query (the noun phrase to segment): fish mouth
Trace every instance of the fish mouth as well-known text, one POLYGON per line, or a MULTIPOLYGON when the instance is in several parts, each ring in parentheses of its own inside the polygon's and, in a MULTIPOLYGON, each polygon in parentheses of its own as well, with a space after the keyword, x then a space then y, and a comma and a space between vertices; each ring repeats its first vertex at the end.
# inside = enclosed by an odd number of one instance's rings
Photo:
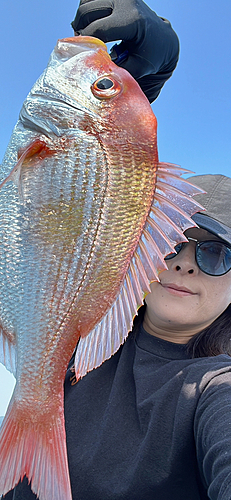
POLYGON ((59 39, 57 44, 58 46, 67 44, 76 46, 76 49, 78 45, 79 47, 78 53, 79 52, 80 52, 91 49, 95 50, 96 48, 100 48, 106 51, 107 53, 107 47, 105 43, 101 40, 97 38, 91 36, 87 36, 77 35, 76 36, 60 39, 59 39))

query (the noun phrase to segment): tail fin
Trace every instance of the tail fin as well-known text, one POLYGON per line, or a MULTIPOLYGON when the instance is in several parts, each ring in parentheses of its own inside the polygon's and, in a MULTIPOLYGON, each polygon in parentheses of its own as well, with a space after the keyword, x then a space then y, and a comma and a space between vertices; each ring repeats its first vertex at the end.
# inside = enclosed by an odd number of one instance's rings
POLYGON ((17 411, 16 406, 12 401, 2 424, 0 431, 0 497, 15 487, 22 478, 26 475, 31 485, 31 489, 39 498, 39 500, 72 500, 67 458, 64 419, 63 415, 60 411, 57 417, 55 414, 48 425, 41 422, 39 423, 20 418, 17 411))

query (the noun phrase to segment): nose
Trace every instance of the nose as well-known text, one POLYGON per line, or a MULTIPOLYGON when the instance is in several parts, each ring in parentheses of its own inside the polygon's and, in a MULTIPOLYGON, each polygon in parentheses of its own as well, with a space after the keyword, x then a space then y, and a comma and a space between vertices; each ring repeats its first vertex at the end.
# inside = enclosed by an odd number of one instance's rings
POLYGON ((190 242, 183 246, 182 250, 175 257, 168 261, 166 261, 168 266, 169 270, 174 270, 181 273, 182 274, 187 274, 196 275, 199 271, 195 258, 195 247, 196 243, 192 241, 190 241, 190 242))

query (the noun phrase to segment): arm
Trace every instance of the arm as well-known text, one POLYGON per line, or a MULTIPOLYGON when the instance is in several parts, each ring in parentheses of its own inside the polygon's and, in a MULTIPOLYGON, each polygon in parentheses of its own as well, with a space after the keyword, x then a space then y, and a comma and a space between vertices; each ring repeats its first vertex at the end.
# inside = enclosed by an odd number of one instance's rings
POLYGON ((143 91, 151 102, 155 100, 164 84, 171 76, 177 64, 179 52, 179 41, 169 22, 158 16, 141 0, 100 0, 81 0, 74 20, 72 26, 76 34, 95 36, 106 42, 118 40, 122 40, 121 44, 113 46, 111 56, 115 63, 129 71, 139 84, 143 91))
POLYGON ((225 373, 213 378, 206 387, 201 396, 195 416, 195 439, 197 451, 198 464, 202 480, 208 492, 209 499, 214 500, 230 500, 231 496, 231 377, 230 373, 225 373))

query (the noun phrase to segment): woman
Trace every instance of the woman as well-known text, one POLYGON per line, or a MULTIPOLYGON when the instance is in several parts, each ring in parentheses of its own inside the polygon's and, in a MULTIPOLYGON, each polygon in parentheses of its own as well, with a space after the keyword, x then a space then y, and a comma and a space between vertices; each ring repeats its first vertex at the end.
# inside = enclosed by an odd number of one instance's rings
MULTIPOLYGON (((197 198, 207 209, 205 214, 196 214, 195 219, 199 227, 190 229, 185 233, 190 242, 176 247, 176 253, 165 258, 169 269, 160 273, 160 283, 152 283, 152 292, 147 297, 127 341, 111 359, 76 383, 71 361, 65 381, 65 415, 70 474, 74 500, 196 500, 203 499, 230 500, 231 496, 231 323, 231 244, 230 201, 231 179, 221 176, 199 176, 193 178, 193 182, 206 190, 207 194, 197 198)), ((159 18, 141 1, 123 0, 129 27, 126 32, 130 38, 117 51, 118 64, 137 69, 134 74, 151 101, 155 98, 164 82, 173 70, 177 59, 178 41, 169 24, 159 18), (157 42, 165 32, 166 50, 162 51, 162 60, 156 65, 157 73, 153 72, 155 50, 148 50, 150 39, 150 25, 155 27, 151 39, 158 33, 157 42), (142 48, 147 41, 145 49, 147 56, 140 66, 135 64, 142 59, 142 48), (164 62, 167 53, 172 55, 171 61, 164 62), (133 25, 137 27, 134 39, 133 25)), ((73 25, 76 33, 100 36, 106 41, 114 36, 111 25, 121 24, 117 18, 111 23, 112 3, 106 0, 82 1, 73 25)), ((15 500, 36 498, 25 481, 4 497, 15 500)), ((124 38, 122 31, 116 38, 124 38)))
POLYGON ((152 283, 152 291, 146 298, 146 308, 141 308, 138 320, 126 342, 112 358, 75 384, 71 364, 66 377, 65 390, 65 414, 70 472, 74 499, 179 500, 231 500, 231 358, 231 223, 230 219, 231 199, 231 179, 224 176, 205 175, 192 178, 194 183, 207 190, 207 195, 199 196, 208 210, 203 214, 194 215, 200 227, 186 230, 189 243, 176 246, 176 253, 166 258, 168 269, 160 274, 160 283, 152 283))

